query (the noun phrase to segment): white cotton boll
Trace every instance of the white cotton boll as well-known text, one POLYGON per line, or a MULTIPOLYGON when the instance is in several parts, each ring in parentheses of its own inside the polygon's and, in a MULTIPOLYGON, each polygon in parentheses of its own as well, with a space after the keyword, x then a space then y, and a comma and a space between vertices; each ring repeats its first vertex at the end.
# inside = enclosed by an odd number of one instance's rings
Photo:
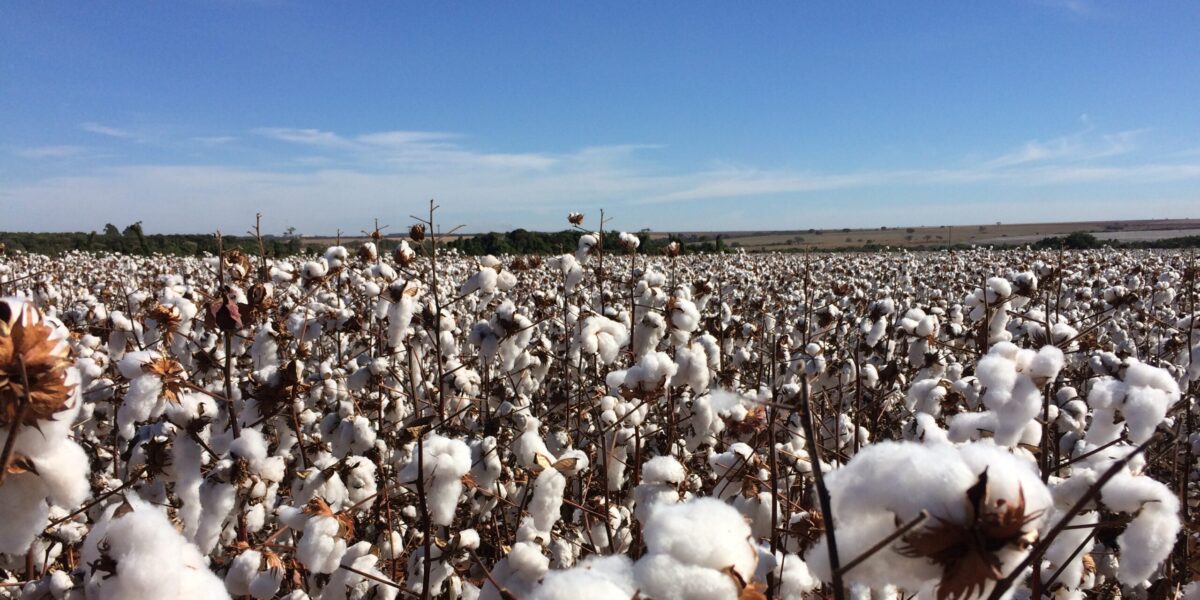
POLYGON ((1101 489, 1101 501, 1112 510, 1137 515, 1116 540, 1120 551, 1119 581, 1128 585, 1136 585, 1148 579, 1158 567, 1170 554, 1181 526, 1179 515, 1179 501, 1173 492, 1165 485, 1146 476, 1135 476, 1123 469, 1101 489))
POLYGON ((165 600, 212 599, 228 599, 229 595, 223 582, 211 572, 201 552, 178 533, 161 509, 142 500, 133 494, 127 494, 124 502, 110 506, 88 535, 81 550, 81 564, 103 564, 102 555, 116 564, 115 574, 101 569, 85 571, 85 589, 87 597, 99 600, 121 600, 133 598, 160 598, 165 600), (114 513, 123 506, 130 510, 118 516, 114 513))
POLYGON ((367 597, 383 600, 392 600, 399 594, 398 589, 389 578, 376 568, 378 558, 370 553, 371 545, 367 542, 360 542, 348 548, 342 557, 341 564, 351 569, 339 569, 334 572, 322 591, 321 600, 346 600, 350 598, 367 597), (374 578, 368 579, 359 573, 367 573, 374 578))
MULTIPOLYGON (((968 517, 964 500, 966 490, 977 482, 981 473, 988 471, 988 503, 993 506, 999 499, 1016 503, 1019 493, 1024 493, 1027 515, 1037 514, 1050 506, 1050 494, 1030 462, 1015 456, 987 441, 963 445, 899 443, 884 441, 865 447, 843 467, 831 473, 827 479, 837 526, 839 552, 849 556, 858 555, 894 530, 896 521, 907 522, 925 510, 933 519, 960 524, 968 517), (902 474, 904 485, 896 485, 897 474, 902 474)), ((847 575, 847 581, 876 588, 889 585, 910 589, 918 589, 941 579, 942 569, 930 560, 905 557, 893 548, 887 548, 870 557, 847 575)), ((822 539, 805 556, 806 563, 820 579, 828 580, 830 572, 827 549, 822 539)), ((1011 546, 1001 549, 998 558, 1010 568, 1022 559, 1028 550, 1011 546)), ((1024 531, 1035 531, 1045 519, 1044 514, 1023 527, 1024 531)))
POLYGON ((127 439, 133 439, 136 424, 148 420, 158 407, 163 388, 162 379, 152 375, 141 375, 131 380, 129 387, 124 396, 117 412, 116 423, 121 437, 127 439))
POLYGON ((247 460, 250 470, 257 474, 263 463, 268 457, 268 444, 261 431, 249 428, 241 429, 240 436, 231 443, 229 448, 230 452, 239 457, 247 460))
POLYGON ((470 443, 472 467, 470 474, 478 487, 487 490, 492 490, 494 484, 503 472, 496 438, 492 436, 488 436, 480 440, 474 440, 470 443))
POLYGON ((388 345, 393 348, 400 348, 404 338, 407 334, 417 305, 416 295, 410 292, 417 289, 403 283, 397 282, 388 287, 388 296, 390 300, 386 312, 388 323, 388 345))
POLYGON ((628 600, 635 595, 636 588, 633 576, 633 566, 628 557, 621 555, 611 555, 600 557, 592 557, 570 569, 549 571, 541 582, 527 598, 531 600, 628 600))
POLYGON ((702 345, 693 343, 686 346, 677 347, 675 362, 677 369, 671 381, 671 385, 675 386, 682 385, 687 385, 697 394, 707 391, 710 379, 709 363, 706 351, 702 345))
MULTIPOLYGON (((651 514, 643 529, 648 555, 661 555, 670 557, 681 563, 718 571, 730 567, 747 581, 753 577, 758 553, 750 540, 751 532, 750 528, 737 510, 721 501, 710 498, 698 498, 688 502, 660 507, 651 514)), ((667 597, 648 588, 644 588, 651 597, 659 598, 667 597)))
POLYGON ((1129 422, 1131 442, 1140 443, 1150 438, 1154 429, 1165 418, 1167 410, 1179 400, 1181 394, 1179 385, 1166 370, 1148 365, 1139 361, 1133 360, 1126 371, 1124 381, 1128 388, 1122 412, 1129 422))
POLYGON ((634 328, 634 356, 641 356, 656 349, 666 333, 666 326, 665 319, 658 312, 647 312, 634 328))
MULTIPOLYGON (((1087 526, 1097 524, 1100 515, 1095 511, 1089 511, 1080 514, 1073 518, 1068 529, 1063 530, 1051 543, 1044 556, 1046 562, 1042 569, 1043 581, 1048 581, 1058 569, 1063 568, 1058 580, 1069 590, 1079 590, 1083 581, 1083 555, 1089 553, 1091 544, 1084 546, 1077 554, 1076 549, 1083 545, 1093 530, 1087 526)), ((1064 515, 1055 513, 1048 522, 1058 522, 1064 515)))
POLYGON ((777 502, 773 502, 773 495, 769 492, 761 492, 749 499, 743 494, 734 497, 734 505, 745 517, 751 523, 752 538, 758 540, 767 539, 771 536, 772 516, 772 506, 774 505, 777 514, 782 512, 777 502))
POLYGON ((640 360, 626 372, 624 386, 634 390, 652 390, 660 388, 667 383, 668 379, 677 373, 678 365, 664 352, 653 352, 642 356, 640 360))
POLYGON ((200 500, 201 512, 193 541, 200 550, 206 554, 216 546, 224 526, 225 521, 236 502, 236 489, 233 485, 208 479, 200 487, 200 500))
POLYGON ((1129 387, 1127 392, 1121 412, 1125 416, 1129 430, 1129 440, 1136 444, 1144 442, 1152 437, 1157 426, 1165 418, 1168 408, 1178 396, 1172 397, 1168 393, 1158 389, 1143 387, 1129 387))
POLYGON ((549 559, 542 555, 539 546, 526 542, 516 542, 512 547, 507 556, 493 568, 490 579, 484 583, 479 595, 479 600, 501 600, 500 591, 492 584, 491 579, 493 579, 517 598, 524 598, 531 594, 537 584, 546 574, 549 569, 549 559))
POLYGON ((991 277, 986 281, 987 289, 987 303, 994 304, 1002 300, 1006 299, 1012 295, 1012 286, 1010 282, 1005 279, 998 277, 991 277))
POLYGON ((27 474, 20 477, 10 477, 0 489, 0 505, 11 518, 0 519, 0 553, 12 555, 24 555, 32 542, 48 521, 49 508, 46 504, 42 486, 27 474))
POLYGON ((484 294, 491 294, 495 292, 497 288, 498 278, 498 273, 495 269, 484 267, 465 281, 459 289, 459 295, 464 296, 478 291, 484 294))
POLYGON ((678 460, 671 456, 659 456, 651 459, 642 466, 642 482, 634 489, 635 509, 635 518, 644 524, 655 508, 661 505, 681 502, 679 488, 686 478, 686 470, 678 460))
POLYGON ((932 315, 928 315, 920 319, 913 331, 915 336, 923 338, 932 335, 938 328, 938 321, 936 316, 932 315))
POLYGON ((262 561, 261 553, 252 549, 247 549, 233 559, 229 567, 224 580, 226 588, 231 595, 238 596, 249 594, 252 581, 256 577, 262 561))
POLYGON ((1044 385, 1053 381, 1064 366, 1064 356, 1062 350, 1054 346, 1048 346, 1041 347, 1031 362, 1029 369, 1030 374, 1038 385, 1044 385))
POLYGON ((584 262, 599 242, 597 235, 589 233, 581 236, 578 243, 574 258, 580 262, 584 262))
POLYGON ((642 480, 648 483, 663 483, 677 485, 686 479, 686 469, 674 456, 656 456, 642 465, 642 480))
POLYGON ((1183 589, 1183 600, 1200 600, 1200 581, 1195 581, 1186 585, 1183 589))
MULTIPOLYGON (((1037 355, 1031 351, 1020 349, 1007 341, 993 346, 977 365, 976 375, 982 387, 986 389, 982 399, 985 407, 995 415, 996 421, 993 438, 997 444, 1013 447, 1020 441, 1020 437, 1027 424, 1038 415, 1042 405, 1042 395, 1034 381, 1025 373, 1020 370, 1022 364, 1031 364, 1037 355)), ((1048 352, 1045 360, 1052 361, 1054 352, 1048 352)))
POLYGON ((618 237, 619 242, 626 251, 632 253, 640 246, 640 239, 635 235, 625 232, 620 232, 618 237))
POLYGON ((323 277, 329 272, 329 264, 323 259, 318 261, 307 261, 301 265, 300 270, 301 277, 306 280, 310 280, 323 277))
POLYGON ((401 481, 408 483, 409 487, 415 489, 414 482, 418 480, 419 466, 423 472, 431 519, 435 525, 449 526, 453 520, 455 509, 463 488, 461 477, 471 471, 471 449, 462 441, 443 437, 435 434, 429 434, 421 442, 421 453, 414 449, 413 460, 402 469, 399 475, 401 481), (417 460, 418 456, 423 456, 423 460, 417 460))
POLYGON ((677 297, 673 297, 668 304, 668 311, 671 323, 674 328, 687 332, 693 332, 698 328, 700 321, 700 314, 694 303, 689 300, 677 297))
POLYGON ((560 511, 567 482, 565 477, 554 468, 545 468, 536 478, 533 489, 533 496, 527 508, 537 535, 541 536, 545 541, 549 539, 551 530, 560 517, 560 511))
POLYGON ((175 491, 181 503, 178 515, 184 526, 183 531, 186 538, 194 542, 202 511, 200 490, 203 480, 201 472, 202 462, 202 450, 199 444, 187 435, 177 435, 173 444, 173 457, 172 466, 175 473, 175 491))
POLYGON ((737 600, 738 591, 733 579, 719 570, 682 562, 667 554, 648 554, 640 559, 634 566, 634 573, 639 591, 656 600, 737 600))
POLYGON ((886 334, 888 324, 886 320, 881 318, 872 322, 866 332, 865 342, 868 347, 876 347, 886 334))
POLYGON ((784 600, 805 600, 809 597, 808 593, 820 586, 822 582, 811 574, 807 565, 799 555, 789 554, 780 558, 780 566, 777 570, 776 574, 779 585, 778 597, 784 600))
POLYGON ((302 535, 296 549, 296 557, 306 568, 315 573, 333 573, 338 567, 347 548, 346 541, 338 536, 340 525, 334 517, 317 515, 309 518, 304 526, 302 535))
POLYGON ((936 379, 927 379, 914 383, 909 389, 905 397, 905 406, 911 412, 917 412, 937 416, 941 414, 941 403, 947 393, 946 387, 942 385, 942 380, 936 379))
MULTIPOLYGON (((349 502, 354 505, 368 501, 377 492, 376 475, 376 464, 367 459, 360 457, 346 459, 350 468, 345 481, 349 502)), ((368 505, 363 505, 360 509, 364 510, 368 505)))
POLYGON ((608 365, 615 361, 621 348, 628 344, 629 338, 628 330, 623 324, 603 316, 593 315, 586 318, 574 341, 574 347, 585 354, 597 354, 602 364, 608 365))

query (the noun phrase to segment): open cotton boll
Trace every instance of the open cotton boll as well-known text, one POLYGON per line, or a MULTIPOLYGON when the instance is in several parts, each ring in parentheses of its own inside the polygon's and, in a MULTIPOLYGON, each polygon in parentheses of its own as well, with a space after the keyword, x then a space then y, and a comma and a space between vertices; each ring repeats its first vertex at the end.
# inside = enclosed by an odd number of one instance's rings
POLYGON ((491 583, 493 579, 515 597, 524 598, 531 594, 537 584, 545 575, 549 569, 549 559, 544 556, 537 545, 527 542, 516 542, 508 553, 493 569, 490 577, 480 591, 479 600, 501 600, 501 592, 491 583))
POLYGON ((621 348, 628 344, 629 338, 628 330, 623 324, 603 316, 591 315, 584 319, 583 324, 575 338, 573 346, 584 354, 597 354, 602 364, 608 365, 615 361, 621 348))
MULTIPOLYGON (((1057 580, 1069 592, 1083 588, 1084 572, 1083 556, 1089 553, 1092 544, 1084 545, 1094 530, 1089 527, 1098 524, 1100 514, 1096 511, 1089 511, 1080 514, 1073 518, 1068 528, 1063 530, 1050 544, 1044 556, 1045 561, 1042 568, 1043 581, 1049 581, 1060 568, 1062 569, 1057 580), (1082 550, 1076 550, 1082 546, 1082 550)), ((1056 524, 1064 515, 1058 511, 1048 521, 1056 524)))
POLYGON ((682 500, 679 488, 686 479, 687 475, 685 468, 677 459, 671 456, 659 456, 651 459, 642 465, 642 481, 634 490, 635 509, 633 514, 640 522, 645 523, 655 508, 661 505, 678 503, 682 500))
POLYGON ((629 558, 623 555, 593 556, 569 569, 549 571, 540 584, 527 596, 527 600, 629 600, 637 592, 633 574, 633 565, 629 558))
POLYGON ((435 525, 449 526, 453 520, 456 506, 463 489, 461 477, 471 471, 471 449, 463 441, 448 438, 435 434, 429 434, 419 442, 422 448, 413 450, 412 459, 399 473, 399 479, 415 490, 415 483, 423 473, 431 519, 435 525))
POLYGON ((779 583, 778 597, 784 600, 808 600, 810 592, 821 585, 821 581, 812 575, 807 565, 800 556, 793 554, 784 555, 780 554, 777 560, 779 564, 776 568, 776 578, 779 583))
POLYGON ((159 508, 144 501, 132 494, 127 494, 124 501, 109 506, 85 539, 81 552, 81 563, 100 567, 85 571, 85 589, 87 597, 99 600, 123 600, 133 598, 160 598, 165 600, 214 599, 230 598, 224 583, 209 570, 207 562, 198 549, 183 538, 159 508))
POLYGON ((1179 385, 1167 371, 1132 359, 1123 379, 1128 387, 1122 411, 1129 423, 1131 442, 1140 443, 1150 438, 1157 425, 1163 421, 1169 408, 1180 399, 1181 394, 1179 385))
POLYGON ((655 390, 661 388, 673 376, 677 373, 678 365, 664 352, 653 352, 642 356, 637 363, 628 369, 623 382, 626 387, 632 390, 655 390))
POLYGON ((495 269, 485 266, 469 278, 460 286, 459 295, 464 296, 478 291, 484 294, 494 294, 497 288, 498 278, 498 273, 495 269))
POLYGON ((1088 404, 1096 410, 1088 435, 1088 443, 1102 444, 1112 440, 1102 440, 1100 427, 1104 427, 1107 432, 1103 437, 1112 437, 1121 428, 1112 411, 1119 411, 1124 418, 1130 441, 1136 445, 1151 439, 1156 428, 1165 418, 1168 411, 1182 396, 1177 382, 1163 369, 1151 366, 1131 358, 1122 380, 1107 375, 1095 381, 1088 395, 1088 404))
POLYGON ((936 417, 941 414, 941 403, 947 393, 947 386, 943 384, 943 380, 937 379, 927 379, 914 383, 909 389, 905 396, 905 406, 910 411, 928 414, 936 417))
POLYGON ((708 356, 703 345, 697 343, 693 343, 686 346, 679 346, 676 351, 675 363, 678 368, 671 381, 672 385, 687 385, 696 393, 702 393, 708 390, 710 377, 708 356))
POLYGON ((632 253, 640 246, 640 239, 635 235, 625 232, 620 232, 618 236, 619 242, 627 252, 632 253))
POLYGON ((1146 476, 1135 476, 1125 469, 1112 478, 1101 490, 1101 501, 1112 510, 1136 515, 1116 540, 1121 555, 1117 579, 1128 585, 1136 585, 1148 579, 1165 559, 1169 557, 1181 526, 1179 515, 1180 504, 1174 493, 1165 485, 1146 476))
POLYGON ((578 243, 574 258, 580 262, 584 262, 591 254, 600 241, 596 234, 589 233, 581 236, 578 243))
POLYGON ((668 554, 651 553, 644 556, 634 565, 634 572, 639 591, 656 600, 737 600, 739 592, 733 578, 719 570, 683 562, 668 554))
POLYGON ((72 438, 70 430, 82 407, 81 374, 71 359, 67 328, 58 320, 44 315, 25 300, 10 297, 0 299, 0 342, 0 403, 4 408, 4 423, 0 430, 0 442, 9 458, 7 478, 0 488, 0 506, 5 506, 5 518, 0 521, 0 553, 22 554, 29 548, 38 532, 46 526, 50 503, 72 510, 90 495, 88 455, 72 438), (21 385, 27 379, 28 388, 21 385))
POLYGON ((231 595, 238 596, 249 594, 251 584, 258 573, 262 560, 262 553, 252 549, 247 549, 237 556, 231 563, 224 579, 226 588, 231 595))
POLYGON ((662 315, 656 312, 648 312, 638 321, 634 329, 634 356, 641 356, 656 349, 658 345, 666 334, 666 322, 662 315))
POLYGON ((399 590, 384 573, 375 566, 379 559, 371 553, 371 545, 367 542, 359 542, 351 547, 343 554, 341 564, 350 567, 353 571, 342 568, 335 570, 322 591, 321 600, 343 600, 367 597, 379 600, 392 600, 398 596, 399 590), (368 573, 372 578, 365 577, 359 573, 368 573))
MULTIPOLYGON (((1029 553, 1028 540, 1045 520, 1044 511, 1051 506, 1051 496, 1032 463, 1017 457, 988 441, 959 445, 884 441, 866 447, 841 468, 829 474, 827 481, 837 530, 839 555, 856 556, 895 530, 895 522, 907 522, 926 510, 931 517, 912 536, 978 535, 971 528, 976 510, 969 501, 968 490, 982 482, 984 492, 978 509, 989 514, 1021 506, 1021 516, 1029 519, 1011 539, 993 539, 986 545, 988 556, 978 560, 995 560, 1005 569, 1011 569, 1029 553), (902 477, 905 485, 896 485, 897 477, 902 477)), ((847 574, 847 582, 878 588, 891 585, 906 589, 918 589, 943 581, 943 566, 936 563, 934 556, 921 555, 923 545, 915 544, 902 553, 905 543, 882 549, 847 574)), ((830 577, 829 555, 823 539, 804 556, 812 572, 827 582, 830 577)), ((985 595, 994 581, 988 579, 978 582, 985 595)))
POLYGON ((661 506, 652 512, 643 528, 648 553, 634 566, 638 590, 658 600, 683 600, 691 598, 736 598, 738 592, 732 578, 721 571, 730 568, 745 581, 750 581, 755 573, 759 553, 751 541, 751 530, 737 510, 721 501, 710 498, 698 498, 685 503, 661 506))
POLYGON ((527 509, 530 518, 521 525, 522 529, 528 529, 527 524, 532 526, 532 530, 525 535, 518 533, 518 539, 529 539, 540 538, 543 542, 550 541, 550 531, 560 518, 563 496, 567 482, 566 477, 555 468, 551 467, 543 469, 537 476, 534 482, 532 498, 529 503, 527 509))
POLYGON ((339 536, 341 525, 333 516, 313 515, 305 522, 302 535, 296 549, 296 557, 306 568, 315 573, 329 574, 337 570, 347 547, 346 540, 339 536))
MULTIPOLYGON (((1007 341, 992 346, 987 355, 980 359, 976 372, 979 382, 986 391, 982 398, 984 406, 997 418, 993 437, 997 444, 1013 447, 1018 444, 1027 425, 1037 416, 1042 407, 1042 394, 1027 368, 1034 363, 1048 376, 1057 374, 1056 370, 1051 371, 1055 360, 1053 352, 1048 352, 1041 361, 1034 361, 1039 356, 1032 351, 1020 349, 1007 341)), ((1056 359, 1061 367, 1061 355, 1056 359)))
POLYGON ((558 270, 563 278, 564 293, 568 295, 572 294, 579 283, 581 283, 584 277, 584 273, 574 255, 569 254, 565 254, 548 261, 549 266, 558 270))

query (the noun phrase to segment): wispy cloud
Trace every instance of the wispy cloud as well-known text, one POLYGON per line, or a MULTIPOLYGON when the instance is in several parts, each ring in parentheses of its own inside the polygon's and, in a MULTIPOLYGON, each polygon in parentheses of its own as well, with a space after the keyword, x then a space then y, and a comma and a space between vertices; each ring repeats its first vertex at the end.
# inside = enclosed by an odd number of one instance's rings
POLYGON ((237 141, 239 139, 234 136, 203 136, 190 138, 193 141, 206 146, 217 146, 229 144, 237 141))
MULTIPOLYGON (((86 172, 37 179, 0 188, 0 202, 17 201, 63 207, 59 217, 76 229, 128 217, 159 231, 206 230, 253 218, 253 212, 275 213, 305 231, 325 231, 395 214, 399 202, 435 197, 444 200, 448 218, 477 229, 499 225, 543 227, 558 222, 561 211, 603 205, 637 215, 657 215, 657 221, 639 225, 661 225, 668 214, 702 224, 705 213, 694 209, 733 199, 751 227, 755 206, 798 200, 813 208, 833 198, 908 198, 910 209, 931 211, 930 220, 940 218, 935 208, 951 197, 1071 197, 1080 211, 1094 190, 1135 195, 1152 190, 1176 195, 1187 188, 1178 182, 1200 181, 1200 159, 1168 155, 1162 160, 1137 161, 1139 129, 1100 135, 1089 128, 1082 132, 1029 143, 991 159, 978 160, 953 168, 900 168, 837 172, 722 165, 704 168, 671 167, 661 146, 634 144, 586 147, 566 152, 491 151, 472 146, 466 136, 443 132, 385 131, 350 135, 316 129, 260 127, 253 136, 283 143, 265 150, 248 138, 216 142, 266 158, 257 164, 127 164, 93 168, 86 172), (204 210, 186 222, 179 221, 180 206, 204 206, 204 210)), ((836 203, 846 215, 860 211, 855 204, 836 203)), ((40 216, 30 214, 28 228, 48 228, 50 224, 31 222, 40 216)), ((763 216, 759 228, 775 223, 763 216)))
POLYGON ((472 168, 535 170, 550 168, 561 159, 545 153, 517 153, 489 152, 466 148, 455 141, 462 136, 451 133, 427 131, 387 131, 367 133, 351 137, 320 129, 266 127, 255 129, 251 132, 277 141, 355 154, 358 164, 378 164, 394 169, 417 169, 426 170, 472 168))
POLYGON ((306 145, 328 147, 353 147, 352 142, 334 133, 315 129, 267 127, 253 129, 252 133, 279 141, 306 145))
POLYGON ((1096 6, 1091 0, 1037 0, 1037 3, 1047 6, 1063 10, 1077 16, 1092 16, 1096 14, 1096 6))
POLYGON ((1089 124, 1082 130, 1073 134, 1046 140, 1030 140, 1019 148, 987 162, 984 167, 999 168, 1053 161, 1084 161, 1127 154, 1137 149, 1138 138, 1149 131, 1145 129, 1128 130, 1110 134, 1095 135, 1092 128, 1089 124))
POLYGON ((80 125, 80 128, 87 132, 110 137, 124 139, 136 139, 138 136, 131 132, 126 130, 101 124, 94 122, 85 122, 80 125))
POLYGON ((15 150, 13 153, 21 157, 31 159, 64 158, 75 156, 80 154, 85 151, 85 147, 73 145, 48 145, 15 150))

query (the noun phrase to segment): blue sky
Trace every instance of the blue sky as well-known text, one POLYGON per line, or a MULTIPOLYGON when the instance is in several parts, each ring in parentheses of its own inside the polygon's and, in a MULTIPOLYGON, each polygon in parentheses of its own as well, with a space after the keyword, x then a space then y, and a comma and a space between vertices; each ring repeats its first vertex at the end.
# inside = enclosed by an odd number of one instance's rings
POLYGON ((506 2, 344 3, 279 0, 180 0, 168 2, 4 2, 0 16, 0 230, 90 230, 142 220, 148 232, 244 231, 260 211, 268 229, 321 233, 365 230, 375 216, 398 231, 437 197, 444 221, 473 231, 562 228, 569 209, 595 215, 604 207, 618 228, 668 230, 775 229, 1200 216, 1200 3, 1176 1, 1018 0, 983 2, 506 2))

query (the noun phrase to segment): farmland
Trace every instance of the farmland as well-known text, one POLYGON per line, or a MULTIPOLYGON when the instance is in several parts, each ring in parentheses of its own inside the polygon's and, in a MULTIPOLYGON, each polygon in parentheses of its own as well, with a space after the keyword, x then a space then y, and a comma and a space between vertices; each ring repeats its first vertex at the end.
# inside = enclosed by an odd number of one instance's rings
POLYGON ((0 495, 8 517, 0 528, 1 597, 107 598, 608 598, 907 597, 915 593, 978 598, 1049 588, 1062 598, 1160 595, 1196 579, 1196 381, 1200 376, 1197 270, 1193 255, 1177 251, 1050 251, 977 249, 950 253, 682 255, 678 244, 648 257, 634 235, 598 236, 572 214, 580 245, 563 255, 466 257, 442 250, 418 223, 392 253, 333 245, 314 256, 274 259, 236 249, 198 258, 70 252, 58 257, 9 252, 0 262, 0 435, 5 440, 0 495))

